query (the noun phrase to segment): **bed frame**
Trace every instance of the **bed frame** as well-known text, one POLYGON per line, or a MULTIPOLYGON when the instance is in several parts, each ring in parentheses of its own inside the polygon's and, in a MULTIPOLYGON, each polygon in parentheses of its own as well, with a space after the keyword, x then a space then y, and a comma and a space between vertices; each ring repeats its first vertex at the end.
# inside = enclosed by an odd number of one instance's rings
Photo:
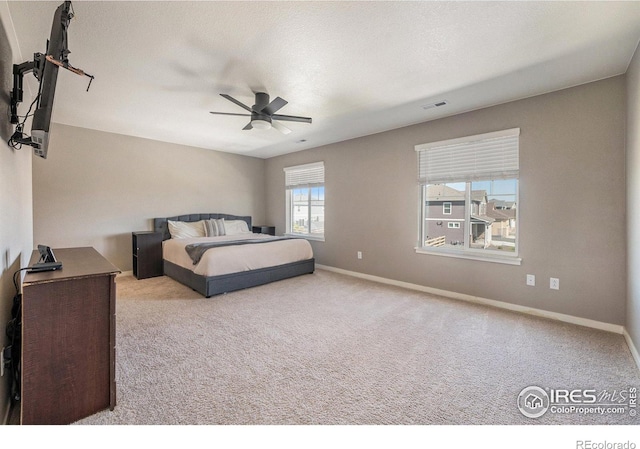
MULTIPOLYGON (((164 274, 191 288, 208 298, 215 295, 252 287, 300 275, 314 273, 316 259, 312 258, 307 260, 271 267, 229 274, 208 277, 196 274, 192 271, 167 261, 163 260, 164 274)), ((162 233, 163 241, 171 237, 168 228, 167 220, 191 222, 208 219, 243 220, 247 223, 249 229, 252 229, 251 216, 239 216, 216 213, 207 214, 192 214, 154 219, 154 231, 162 233)))

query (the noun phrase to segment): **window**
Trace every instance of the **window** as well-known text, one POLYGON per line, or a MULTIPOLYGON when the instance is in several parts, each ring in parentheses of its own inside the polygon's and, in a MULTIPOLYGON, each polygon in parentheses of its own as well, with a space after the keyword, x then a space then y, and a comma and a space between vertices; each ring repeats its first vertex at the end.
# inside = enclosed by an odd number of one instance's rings
POLYGON ((419 231, 420 239, 416 252, 518 264, 518 224, 519 128, 503 131, 420 145, 416 146, 419 170, 421 223, 419 231))
POLYGON ((286 233, 289 234, 324 240, 324 207, 325 199, 324 176, 324 162, 308 164, 285 168, 286 202, 286 233))

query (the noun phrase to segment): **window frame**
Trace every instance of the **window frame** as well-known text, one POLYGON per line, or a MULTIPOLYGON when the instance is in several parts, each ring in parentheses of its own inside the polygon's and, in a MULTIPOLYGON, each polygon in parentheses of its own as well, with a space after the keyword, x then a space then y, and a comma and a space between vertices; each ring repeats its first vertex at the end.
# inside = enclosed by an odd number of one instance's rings
POLYGON ((285 223, 285 236, 300 237, 310 240, 325 241, 325 233, 311 233, 312 195, 312 190, 318 187, 322 187, 323 191, 323 212, 324 212, 326 196, 324 161, 295 166, 285 167, 285 206, 286 210, 285 223), (307 188, 307 198, 308 218, 309 227, 307 233, 295 232, 293 230, 294 202, 293 191, 307 188), (304 175, 309 172, 309 176, 304 175))
MULTIPOLYGON (((416 253, 500 263, 515 265, 521 265, 522 260, 520 256, 520 208, 519 195, 520 187, 518 153, 520 128, 513 129, 418 145, 414 146, 418 156, 419 186, 419 205, 418 245, 414 248, 416 253), (469 235, 471 231, 471 212, 472 207, 471 186, 474 182, 502 180, 500 179, 516 179, 515 196, 516 212, 515 247, 513 252, 505 252, 501 250, 470 248, 469 235), (424 152, 432 148, 453 148, 467 144, 472 146, 478 143, 482 144, 485 140, 518 137, 515 144, 515 171, 513 166, 509 166, 509 159, 505 165, 508 169, 503 174, 499 173, 483 178, 481 169, 476 174, 472 171, 468 174, 459 175, 455 178, 430 181, 424 175, 429 170, 428 166, 425 171, 424 152), (426 199, 427 185, 432 184, 450 184, 453 183, 465 183, 464 225, 463 229, 464 243, 461 247, 445 247, 425 246, 427 215, 426 199), (461 179, 460 176, 467 176, 467 179, 461 179)), ((445 211, 443 202, 443 215, 447 215, 445 211)), ((439 175, 446 176, 447 172, 439 175)))

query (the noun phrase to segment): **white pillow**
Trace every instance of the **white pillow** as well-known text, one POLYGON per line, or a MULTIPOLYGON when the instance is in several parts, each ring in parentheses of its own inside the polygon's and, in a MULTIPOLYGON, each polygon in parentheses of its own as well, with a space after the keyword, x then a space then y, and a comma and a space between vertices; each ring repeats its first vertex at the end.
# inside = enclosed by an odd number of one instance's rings
POLYGON ((203 221, 191 222, 186 222, 174 221, 168 220, 168 227, 171 237, 175 239, 187 238, 200 237, 205 237, 205 232, 204 225, 203 221))
POLYGON ((225 231, 226 235, 235 235, 247 233, 252 233, 249 231, 247 223, 243 220, 225 220, 224 223, 225 231))

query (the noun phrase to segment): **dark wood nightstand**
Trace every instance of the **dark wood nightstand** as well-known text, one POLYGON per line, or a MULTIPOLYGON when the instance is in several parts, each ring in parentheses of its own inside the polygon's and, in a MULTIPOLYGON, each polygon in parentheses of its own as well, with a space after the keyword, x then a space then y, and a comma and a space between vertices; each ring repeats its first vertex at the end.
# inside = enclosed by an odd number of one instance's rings
POLYGON ((269 226, 259 225, 257 226, 252 226, 252 232, 255 233, 269 234, 270 235, 275 236, 275 226, 269 226))
POLYGON ((152 232, 132 232, 132 239, 133 265, 133 274, 138 279, 142 279, 159 276, 163 276, 162 251, 162 234, 158 232, 152 232))

